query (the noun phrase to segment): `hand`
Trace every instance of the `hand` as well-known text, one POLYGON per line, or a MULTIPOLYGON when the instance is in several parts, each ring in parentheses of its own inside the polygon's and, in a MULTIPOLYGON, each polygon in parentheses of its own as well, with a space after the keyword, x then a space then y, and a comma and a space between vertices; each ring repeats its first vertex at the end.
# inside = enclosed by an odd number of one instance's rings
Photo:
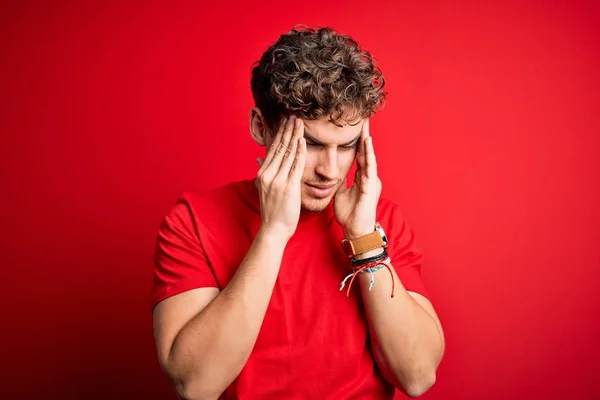
POLYGON ((373 232, 376 219, 376 210, 382 187, 381 182, 377 175, 377 168, 375 155, 369 129, 369 119, 363 125, 356 156, 357 166, 354 182, 351 188, 347 188, 345 180, 335 195, 334 204, 335 215, 343 229, 346 238, 353 239, 373 232))
POLYGON ((303 137, 304 130, 303 121, 293 116, 288 119, 284 119, 281 123, 278 131, 265 159, 257 159, 260 168, 257 174, 256 185, 259 192, 261 213, 261 225, 260 229, 262 233, 272 234, 281 239, 289 240, 295 231, 299 220, 301 205, 301 179, 303 174, 306 158, 306 143, 303 137))

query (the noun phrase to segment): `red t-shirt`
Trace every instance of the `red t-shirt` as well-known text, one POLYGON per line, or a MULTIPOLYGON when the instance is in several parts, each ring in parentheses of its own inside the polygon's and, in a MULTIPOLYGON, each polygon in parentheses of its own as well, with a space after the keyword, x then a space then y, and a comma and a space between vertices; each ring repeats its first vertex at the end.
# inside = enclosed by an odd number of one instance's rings
MULTIPOLYGON (((340 283, 352 270, 341 246, 342 230, 334 217, 333 202, 321 213, 302 211, 297 229, 285 248, 280 270, 262 326, 250 357, 237 379, 228 387, 221 399, 392 399, 395 391, 393 386, 382 377, 373 357, 369 341, 367 321, 358 283, 353 285, 349 298, 340 288, 340 283)), ((196 288, 215 287, 222 289, 228 284, 252 243, 260 224, 260 203, 253 179, 229 184, 200 195, 185 193, 166 216, 159 230, 155 258, 155 283, 151 303, 152 307, 165 298, 196 288)), ((382 198, 377 206, 377 220, 385 230, 389 241, 388 253, 405 290, 417 292, 428 297, 420 276, 422 253, 415 244, 413 232, 405 222, 398 206, 382 198)), ((388 273, 384 268, 375 273, 375 286, 378 273, 388 273)))

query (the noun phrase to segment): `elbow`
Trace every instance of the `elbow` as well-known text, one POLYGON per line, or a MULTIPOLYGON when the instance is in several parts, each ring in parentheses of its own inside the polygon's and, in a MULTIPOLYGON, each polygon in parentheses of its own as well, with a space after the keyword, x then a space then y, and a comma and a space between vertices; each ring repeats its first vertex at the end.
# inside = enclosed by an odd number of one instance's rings
POLYGON ((215 393, 215 389, 206 383, 206 379, 202 379, 202 374, 189 373, 191 368, 183 368, 179 365, 175 363, 168 357, 159 358, 159 363, 161 368, 166 375, 171 384, 178 396, 180 400, 217 400, 221 393, 215 393))
POLYGON ((185 383, 183 382, 179 382, 174 385, 176 391, 178 395, 181 400, 217 400, 221 393, 217 393, 211 388, 205 386, 190 382, 185 383))
POLYGON ((193 388, 189 385, 182 382, 174 383, 174 387, 178 396, 178 399, 183 400, 199 400, 202 398, 202 394, 200 390, 193 388))
POLYGON ((427 392, 436 383, 436 366, 427 362, 414 363, 410 364, 404 363, 399 363, 389 359, 385 362, 380 358, 378 363, 385 379, 391 383, 399 390, 411 398, 415 398, 420 396, 427 392))
POLYGON ((221 396, 221 391, 217 391, 214 385, 211 385, 203 374, 193 374, 166 368, 163 364, 163 368, 167 375, 180 400, 216 400, 221 396))
POLYGON ((402 381, 400 381, 400 387, 404 393, 408 396, 412 398, 416 398, 422 395, 428 391, 435 383, 436 379, 436 374, 434 370, 432 373, 422 374, 418 377, 410 379, 405 379, 402 381))

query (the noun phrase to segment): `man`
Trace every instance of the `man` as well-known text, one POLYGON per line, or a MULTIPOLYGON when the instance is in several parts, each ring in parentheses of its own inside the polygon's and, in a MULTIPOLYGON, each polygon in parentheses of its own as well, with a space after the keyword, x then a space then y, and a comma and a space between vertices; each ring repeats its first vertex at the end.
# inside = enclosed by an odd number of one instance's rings
POLYGON ((183 399, 392 399, 395 387, 414 398, 432 387, 445 348, 442 328, 420 277, 421 253, 414 241, 414 236, 396 205, 380 197, 381 188, 368 121, 384 101, 383 77, 370 56, 355 41, 328 28, 291 30, 270 47, 253 69, 251 84, 256 107, 250 111, 250 131, 255 141, 266 148, 266 159, 258 159, 259 169, 256 178, 229 184, 200 195, 184 194, 163 221, 158 233, 153 306, 155 336, 159 362, 183 399), (358 167, 350 189, 346 183, 346 176, 355 159, 358 167))

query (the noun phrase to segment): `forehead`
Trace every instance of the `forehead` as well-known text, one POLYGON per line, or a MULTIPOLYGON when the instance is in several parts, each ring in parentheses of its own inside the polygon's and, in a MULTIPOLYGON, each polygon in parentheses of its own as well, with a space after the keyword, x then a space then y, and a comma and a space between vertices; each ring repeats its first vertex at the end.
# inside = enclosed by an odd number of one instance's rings
POLYGON ((352 121, 352 125, 346 122, 342 122, 343 126, 338 126, 331 122, 328 117, 323 117, 315 120, 303 120, 306 133, 322 143, 341 144, 346 143, 356 138, 360 133, 365 120, 352 121))

